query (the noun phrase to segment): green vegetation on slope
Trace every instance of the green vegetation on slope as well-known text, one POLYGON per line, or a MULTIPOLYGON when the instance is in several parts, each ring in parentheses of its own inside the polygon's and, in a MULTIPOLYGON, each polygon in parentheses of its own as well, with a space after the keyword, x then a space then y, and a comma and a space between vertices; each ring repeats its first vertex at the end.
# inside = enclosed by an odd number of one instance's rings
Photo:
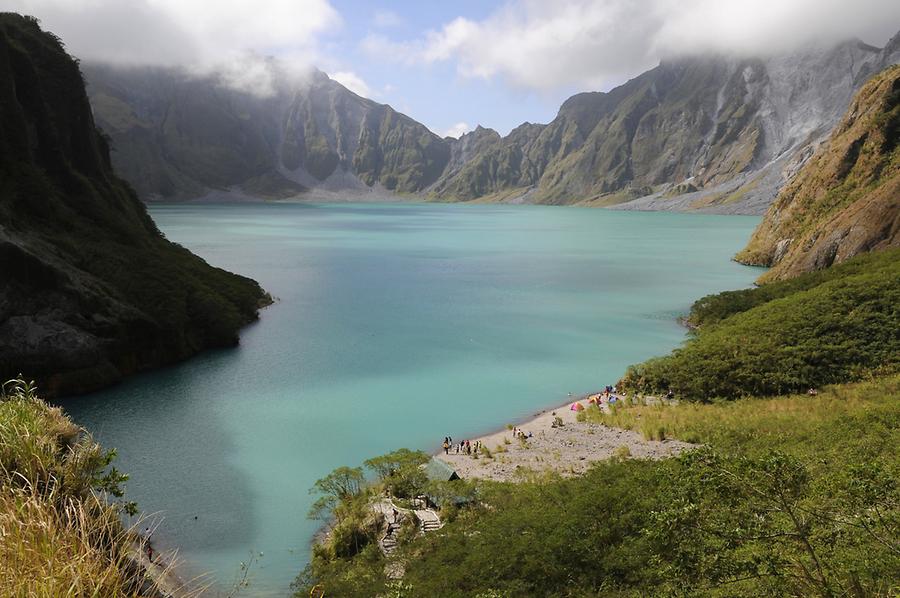
POLYGON ((107 501, 107 497, 122 496, 120 485, 127 478, 109 466, 116 453, 103 449, 56 408, 51 407, 36 397, 33 386, 18 380, 5 384, 0 395, 0 596, 153 596, 154 583, 137 564, 134 551, 136 537, 122 527, 120 514, 134 511, 134 504, 107 501))
POLYGON ((0 269, 5 273, 0 283, 0 376, 4 380, 21 372, 38 380, 48 394, 79 392, 101 387, 135 371, 180 360, 205 348, 236 344, 239 327, 255 319, 257 310, 268 299, 256 282, 211 266, 185 249, 164 239, 129 185, 117 177, 110 166, 108 142, 95 128, 78 65, 53 35, 42 31, 35 20, 7 12, 0 14, 0 269))
POLYGON ((782 191, 744 249, 736 257, 740 262, 774 266, 761 277, 761 281, 789 278, 802 272, 824 268, 862 253, 900 245, 900 66, 895 65, 875 76, 858 92, 841 123, 836 127, 831 137, 782 191))
POLYGON ((705 400, 753 395, 763 396, 800 391, 827 384, 861 379, 874 374, 895 371, 900 360, 900 249, 861 256, 827 270, 746 290, 723 293, 699 299, 687 320, 698 328, 685 345, 669 354, 629 368, 621 383, 624 388, 650 394, 672 390, 680 399, 705 400))
POLYGON ((667 434, 706 443, 708 447, 665 461, 614 460, 597 464, 583 477, 530 479, 517 484, 477 482, 478 503, 457 513, 442 530, 407 542, 393 559, 405 564, 403 583, 390 583, 384 573, 386 561, 373 549, 352 558, 314 558, 310 571, 299 579, 298 597, 313 583, 319 583, 332 596, 371 595, 398 596, 618 596, 659 595, 722 596, 844 595, 861 596, 888 595, 900 585, 900 494, 900 454, 900 376, 822 389, 817 397, 799 395, 714 404, 617 408, 610 416, 591 409, 588 416, 606 424, 667 430, 667 434))

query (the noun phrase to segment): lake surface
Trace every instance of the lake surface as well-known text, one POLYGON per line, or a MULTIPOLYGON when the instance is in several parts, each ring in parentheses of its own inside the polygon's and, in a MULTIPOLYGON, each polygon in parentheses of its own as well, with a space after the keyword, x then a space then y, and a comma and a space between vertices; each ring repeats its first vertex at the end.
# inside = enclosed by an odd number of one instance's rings
POLYGON ((669 351, 686 337, 675 319, 703 294, 749 286, 760 271, 730 261, 760 219, 753 217, 626 212, 574 208, 408 204, 257 204, 153 206, 150 213, 168 238, 186 246, 215 265, 255 278, 280 301, 262 312, 260 322, 243 330, 240 348, 205 353, 181 365, 139 376, 110 390, 63 402, 67 411, 107 446, 119 449, 118 467, 131 474, 127 494, 145 510, 165 516, 155 537, 161 546, 177 546, 189 572, 209 572, 222 587, 228 587, 249 555, 263 553, 252 571, 249 595, 282 595, 308 560, 310 540, 319 524, 306 518, 312 483, 339 465, 359 465, 364 459, 404 446, 434 452, 446 434, 461 439, 489 431, 566 400, 567 394, 589 392, 615 382, 627 365, 669 351))

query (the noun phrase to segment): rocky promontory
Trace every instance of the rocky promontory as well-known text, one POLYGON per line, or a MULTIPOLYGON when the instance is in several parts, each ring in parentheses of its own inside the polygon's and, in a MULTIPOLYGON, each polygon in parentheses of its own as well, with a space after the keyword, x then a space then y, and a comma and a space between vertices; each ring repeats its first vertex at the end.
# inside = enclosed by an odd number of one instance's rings
POLYGON ((239 328, 257 318, 257 310, 271 299, 255 281, 218 269, 162 236, 132 188, 112 171, 108 139, 96 128, 78 63, 66 53, 58 38, 41 30, 37 20, 8 12, 0 15, 0 376, 4 381, 20 373, 38 382, 46 396, 85 392, 108 385, 132 373, 184 359, 204 349, 237 344, 239 328))

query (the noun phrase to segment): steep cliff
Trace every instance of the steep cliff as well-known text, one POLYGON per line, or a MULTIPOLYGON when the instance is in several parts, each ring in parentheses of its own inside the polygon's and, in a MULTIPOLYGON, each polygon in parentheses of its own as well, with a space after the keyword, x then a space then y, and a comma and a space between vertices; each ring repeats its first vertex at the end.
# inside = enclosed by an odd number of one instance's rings
POLYGON ((113 164, 134 185, 143 199, 192 199, 212 191, 228 191, 271 198, 288 197, 313 189, 361 194, 411 193, 420 191, 437 180, 450 158, 449 143, 430 132, 426 127, 386 106, 356 95, 317 70, 301 75, 286 72, 274 61, 267 66, 276 84, 273 90, 254 92, 230 88, 218 75, 195 76, 176 69, 146 68, 115 68, 94 64, 85 66, 91 100, 99 126, 110 135, 114 145, 113 164))
POLYGON ((505 137, 481 127, 457 140, 437 137, 422 125, 386 106, 356 95, 317 70, 302 78, 287 74, 275 60, 267 65, 276 84, 273 93, 257 94, 233 90, 216 76, 192 77, 173 69, 114 69, 97 64, 85 67, 98 123, 115 141, 114 164, 137 188, 142 198, 194 198, 215 190, 268 197, 286 197, 314 190, 359 198, 414 194, 441 201, 481 200, 557 204, 617 205, 629 209, 670 209, 762 214, 784 184, 834 128, 855 92, 869 76, 900 59, 900 37, 881 50, 855 40, 765 57, 691 56, 669 60, 610 91, 575 94, 564 103, 548 125, 524 123, 505 137))
POLYGON ((853 40, 827 48, 812 48, 767 58, 687 57, 666 62, 607 93, 582 93, 567 99, 552 122, 523 134, 517 130, 469 155, 467 166, 446 173, 431 192, 444 199, 472 199, 503 189, 520 188, 528 202, 561 204, 578 203, 611 206, 641 197, 647 198, 627 207, 639 209, 702 209, 715 211, 761 213, 796 167, 836 124, 856 89, 874 72, 900 58, 895 41, 882 51, 853 40))
POLYGON ((46 394, 83 392, 109 384, 133 372, 183 359, 207 347, 235 345, 239 327, 253 320, 266 296, 255 281, 214 268, 185 249, 164 239, 129 185, 117 177, 111 167, 107 140, 95 127, 78 64, 66 54, 58 38, 42 31, 34 19, 0 12, 0 378, 6 380, 18 373, 38 380, 46 394))
POLYGON ((830 138, 783 190, 737 259, 745 263, 772 266, 759 280, 764 281, 787 278, 842 262, 860 253, 900 246, 900 66, 893 66, 872 78, 856 95, 843 119, 830 138))

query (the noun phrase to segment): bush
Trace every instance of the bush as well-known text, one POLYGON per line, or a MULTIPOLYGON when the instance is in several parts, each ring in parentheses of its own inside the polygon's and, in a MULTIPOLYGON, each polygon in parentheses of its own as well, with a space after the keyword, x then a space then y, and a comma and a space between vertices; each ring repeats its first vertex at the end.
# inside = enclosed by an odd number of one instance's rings
POLYGON ((643 393, 663 393, 671 389, 682 399, 708 401, 718 397, 731 399, 747 396, 771 396, 834 383, 860 380, 875 374, 890 373, 900 367, 900 309, 900 249, 858 257, 828 270, 805 275, 789 281, 772 283, 758 289, 728 293, 701 300, 695 307, 691 319, 703 323, 694 336, 668 356, 654 359, 628 369, 619 385, 643 393))
POLYGON ((364 461, 365 465, 377 475, 384 488, 393 496, 401 498, 411 498, 419 495, 427 482, 427 477, 421 466, 430 461, 430 456, 421 451, 413 451, 403 448, 396 451, 364 461))

